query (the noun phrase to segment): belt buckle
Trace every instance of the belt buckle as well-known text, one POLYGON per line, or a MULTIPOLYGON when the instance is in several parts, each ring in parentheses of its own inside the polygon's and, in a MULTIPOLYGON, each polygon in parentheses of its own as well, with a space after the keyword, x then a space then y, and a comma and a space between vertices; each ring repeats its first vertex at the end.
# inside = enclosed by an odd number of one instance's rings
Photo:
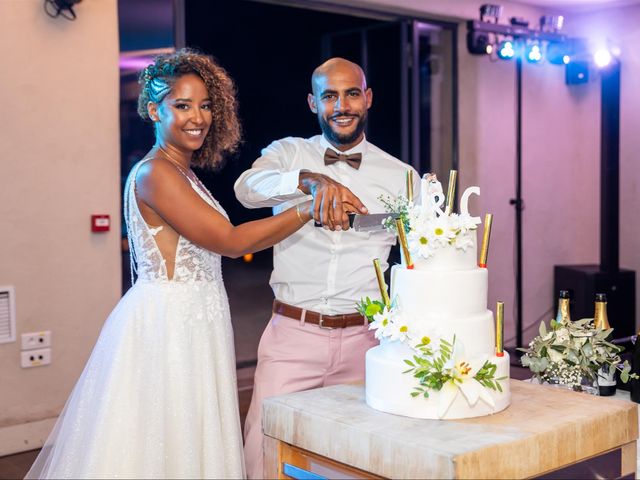
POLYGON ((324 321, 323 314, 319 313, 319 324, 318 322, 319 328, 324 329, 331 330, 335 328, 326 326, 323 325, 324 321))

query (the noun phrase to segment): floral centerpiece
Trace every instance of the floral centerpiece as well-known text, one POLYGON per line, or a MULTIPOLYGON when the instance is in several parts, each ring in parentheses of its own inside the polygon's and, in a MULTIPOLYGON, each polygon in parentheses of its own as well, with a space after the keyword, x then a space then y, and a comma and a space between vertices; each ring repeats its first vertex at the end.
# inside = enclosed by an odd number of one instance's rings
POLYGON ((626 360, 623 364, 619 355, 623 349, 613 344, 607 340, 613 329, 604 330, 594 328, 593 319, 587 318, 581 320, 565 322, 551 320, 549 330, 543 320, 539 328, 539 335, 530 342, 528 349, 520 348, 524 353, 521 359, 522 365, 529 368, 536 378, 541 382, 564 385, 578 391, 585 389, 585 384, 593 385, 597 378, 599 370, 604 367, 619 370, 620 378, 625 384, 630 378, 639 378, 636 374, 630 373, 631 368, 626 360))

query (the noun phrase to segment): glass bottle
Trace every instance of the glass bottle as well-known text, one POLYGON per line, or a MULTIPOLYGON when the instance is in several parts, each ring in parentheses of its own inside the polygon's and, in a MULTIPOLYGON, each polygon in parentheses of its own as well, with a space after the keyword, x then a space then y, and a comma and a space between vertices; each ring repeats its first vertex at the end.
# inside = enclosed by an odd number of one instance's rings
MULTIPOLYGON (((616 368, 605 363, 598 371, 597 375, 598 389, 601 396, 611 396, 615 394, 616 390, 616 368)), ((607 311, 607 301, 606 294, 602 293, 596 294, 594 320, 594 328, 601 330, 607 330, 611 328, 608 320, 607 311)))
POLYGON ((558 305, 558 309, 555 321, 560 324, 567 324, 571 322, 570 313, 570 306, 569 291, 565 290, 561 290, 559 294, 558 305))

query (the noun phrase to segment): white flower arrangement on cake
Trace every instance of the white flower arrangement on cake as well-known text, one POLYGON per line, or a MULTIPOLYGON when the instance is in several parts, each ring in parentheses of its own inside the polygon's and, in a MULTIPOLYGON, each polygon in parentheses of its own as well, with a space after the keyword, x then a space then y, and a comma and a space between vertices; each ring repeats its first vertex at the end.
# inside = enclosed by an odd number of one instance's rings
POLYGON ((611 369, 617 369, 620 373, 620 379, 625 383, 631 378, 639 378, 636 374, 630 373, 631 368, 628 362, 621 363, 620 353, 623 349, 607 341, 613 329, 602 330, 594 327, 593 319, 588 318, 575 321, 562 322, 551 319, 549 331, 544 321, 540 323, 539 334, 529 343, 529 347, 520 349, 524 354, 521 359, 522 365, 529 368, 536 378, 542 383, 558 383, 580 391, 583 387, 582 383, 585 379, 592 384, 596 380, 599 369, 606 365, 611 369))
MULTIPOLYGON (((409 251, 412 257, 428 259, 439 249, 452 245, 457 249, 465 251, 473 245, 473 234, 477 229, 480 219, 469 214, 467 208, 468 196, 474 193, 478 193, 476 189, 467 189, 461 200, 461 213, 447 213, 442 210, 445 199, 440 182, 436 180, 435 176, 428 176, 427 181, 427 186, 423 194, 428 200, 416 205, 401 194, 395 200, 385 196, 378 197, 388 212, 398 214, 404 225, 409 251)), ((390 216, 382 223, 390 233, 397 233, 395 220, 390 216)))

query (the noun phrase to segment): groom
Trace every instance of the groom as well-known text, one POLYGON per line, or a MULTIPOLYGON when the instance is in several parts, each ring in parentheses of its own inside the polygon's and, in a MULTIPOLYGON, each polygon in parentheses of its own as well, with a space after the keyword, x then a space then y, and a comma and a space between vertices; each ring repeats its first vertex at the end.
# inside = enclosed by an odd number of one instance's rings
POLYGON ((363 380, 365 351, 377 344, 363 317, 356 312, 355 303, 364 296, 378 298, 379 292, 371 260, 379 257, 383 270, 395 237, 385 231, 367 232, 345 231, 340 200, 359 208, 361 200, 371 213, 384 213, 384 208, 379 199, 381 195, 395 197, 406 189, 406 171, 412 168, 367 141, 364 132, 368 111, 372 103, 372 91, 367 85, 364 73, 358 65, 341 58, 332 58, 315 69, 311 79, 312 92, 308 96, 309 108, 318 118, 322 134, 307 139, 288 137, 274 142, 262 151, 262 156, 235 182, 236 197, 247 208, 273 207, 274 214, 314 195, 317 219, 326 227, 322 229, 309 224, 274 248, 274 269, 270 281, 275 297, 272 317, 261 338, 252 399, 245 425, 245 456, 248 478, 263 478, 262 426, 261 421, 262 400, 266 397, 326 386, 363 380))

